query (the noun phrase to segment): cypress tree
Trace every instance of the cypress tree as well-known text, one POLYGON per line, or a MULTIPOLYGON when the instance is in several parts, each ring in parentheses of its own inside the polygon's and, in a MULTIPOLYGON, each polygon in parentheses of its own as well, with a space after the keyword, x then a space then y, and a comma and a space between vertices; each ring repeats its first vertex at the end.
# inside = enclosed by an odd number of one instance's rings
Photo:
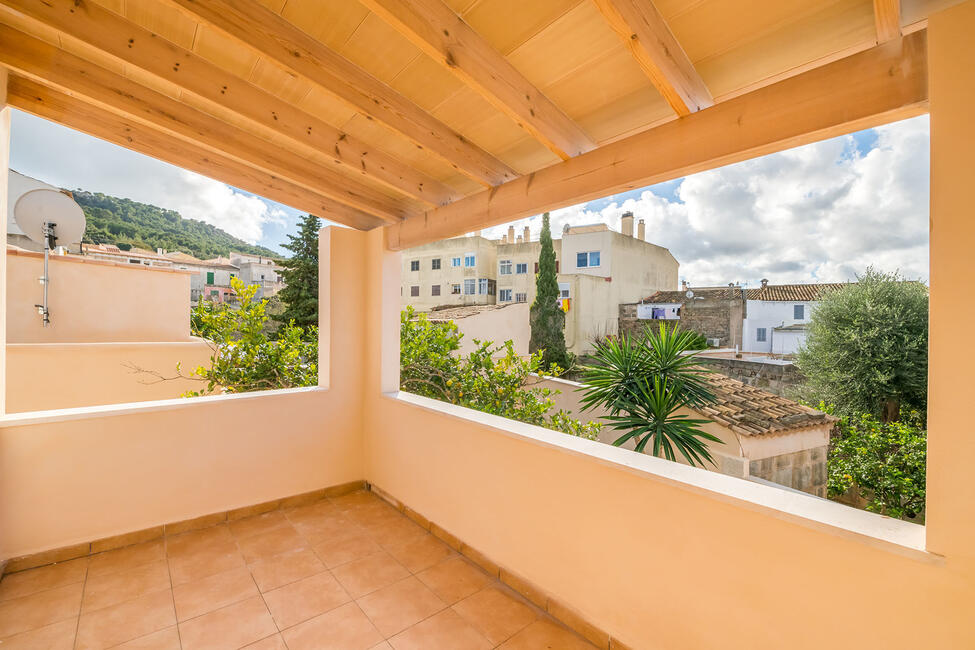
POLYGON ((282 246, 293 253, 292 257, 280 263, 284 268, 281 273, 286 286, 277 294, 286 307, 283 312, 273 317, 284 324, 293 320, 295 325, 305 328, 318 325, 319 259, 319 231, 322 224, 317 216, 309 214, 300 221, 298 235, 289 235, 289 242, 282 246))
POLYGON ((536 279, 536 297, 530 308, 530 324, 531 330, 530 349, 532 353, 542 350, 542 367, 548 368, 555 364, 566 370, 571 362, 566 348, 564 335, 565 315, 560 305, 560 293, 557 278, 556 263, 549 222, 549 213, 543 214, 543 224, 540 238, 541 248, 536 279))

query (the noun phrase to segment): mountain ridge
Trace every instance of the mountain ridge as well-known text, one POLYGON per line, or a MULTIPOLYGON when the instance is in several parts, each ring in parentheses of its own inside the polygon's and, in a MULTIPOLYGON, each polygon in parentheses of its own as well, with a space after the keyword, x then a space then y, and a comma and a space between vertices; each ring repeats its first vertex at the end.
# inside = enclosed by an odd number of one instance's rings
POLYGON ((201 259, 209 259, 221 256, 227 257, 232 252, 259 255, 281 260, 284 256, 266 247, 250 244, 213 225, 197 220, 184 217, 175 211, 136 201, 79 189, 72 192, 75 200, 83 209, 87 222, 84 243, 125 245, 152 250, 162 248, 168 251, 180 251, 201 259))

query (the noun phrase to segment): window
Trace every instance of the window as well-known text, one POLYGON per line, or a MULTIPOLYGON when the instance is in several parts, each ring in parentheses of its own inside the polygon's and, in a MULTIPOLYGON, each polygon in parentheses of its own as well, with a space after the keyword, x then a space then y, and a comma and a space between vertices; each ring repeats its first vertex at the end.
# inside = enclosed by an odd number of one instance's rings
POLYGON ((461 258, 459 257, 453 257, 451 261, 451 266, 454 267, 460 267, 461 265, 461 258))
POLYGON ((464 255, 464 267, 474 267, 476 264, 476 257, 474 253, 469 253, 464 255))
POLYGON ((462 294, 461 293, 461 285, 459 284, 452 284, 451 287, 451 294, 456 295, 462 294))
POLYGON ((504 302, 510 302, 512 298, 512 289, 500 289, 499 292, 499 301, 504 302))
POLYGON ((214 272, 206 272, 206 284, 209 285, 213 285, 214 283, 214 272))
POLYGON ((464 279, 464 295, 474 295, 476 291, 477 287, 477 283, 475 279, 464 279))
POLYGON ((794 305, 794 320, 804 320, 804 305, 794 305))
POLYGON ((518 303, 523 303, 527 302, 527 294, 525 293, 516 293, 515 296, 515 302, 518 303))
POLYGON ((516 274, 527 274, 527 263, 519 263, 517 264, 516 265, 516 274))
POLYGON ((478 294, 483 295, 487 295, 488 291, 488 280, 483 278, 478 280, 478 294))
POLYGON ((767 339, 767 328, 756 328, 756 341, 761 342, 765 342, 767 339))
POLYGON ((499 275, 510 275, 512 272, 512 260, 501 260, 499 263, 499 275))
POLYGON ((420 261, 418 260, 411 260, 410 265, 410 271, 419 271, 420 269, 420 261))
POLYGON ((417 285, 413 285, 410 289, 410 293, 411 297, 418 297, 419 295, 420 287, 417 285))
POLYGON ((570 284, 562 281, 559 285, 560 293, 560 298, 570 298, 570 284))
POLYGON ((434 258, 431 262, 431 269, 434 270, 440 270, 441 268, 441 259, 439 258, 434 258))
POLYGON ((441 294, 441 285, 433 285, 431 288, 431 295, 434 296, 440 296, 441 294))
POLYGON ((590 252, 581 252, 577 253, 577 268, 583 268, 596 267, 600 266, 600 251, 592 251, 590 252))

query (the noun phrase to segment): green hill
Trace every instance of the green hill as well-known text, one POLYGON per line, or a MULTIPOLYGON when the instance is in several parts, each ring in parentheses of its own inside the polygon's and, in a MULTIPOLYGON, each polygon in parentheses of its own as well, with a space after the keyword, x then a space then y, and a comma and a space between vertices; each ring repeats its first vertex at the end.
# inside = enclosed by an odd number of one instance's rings
POLYGON ((82 207, 87 219, 85 242, 116 244, 125 249, 128 245, 153 250, 161 248, 171 251, 180 251, 202 259, 226 256, 231 252, 261 255, 280 259, 281 255, 265 247, 249 244, 212 225, 197 220, 184 218, 177 212, 130 200, 77 190, 73 192, 74 200, 82 207))

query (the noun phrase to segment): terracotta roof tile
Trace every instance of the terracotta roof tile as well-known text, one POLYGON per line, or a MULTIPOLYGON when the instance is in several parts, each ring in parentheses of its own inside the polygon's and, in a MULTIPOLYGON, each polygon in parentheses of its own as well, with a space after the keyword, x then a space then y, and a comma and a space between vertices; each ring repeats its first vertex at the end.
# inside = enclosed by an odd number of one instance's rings
MULTIPOLYGON (((701 298, 715 300, 742 299, 741 287, 735 286, 731 287, 727 286, 721 287, 688 287, 693 293, 695 298, 701 298)), ((687 301, 686 289, 677 291, 659 291, 647 297, 642 301, 645 303, 683 303, 687 301)))
POLYGON ((817 301, 824 293, 847 286, 848 283, 824 283, 820 284, 795 284, 773 285, 747 290, 747 299, 765 301, 817 301))
POLYGON ((694 410, 705 417, 730 428, 737 433, 750 436, 777 435, 833 423, 837 418, 759 388, 751 386, 717 373, 708 373, 709 385, 717 398, 716 404, 694 410))

